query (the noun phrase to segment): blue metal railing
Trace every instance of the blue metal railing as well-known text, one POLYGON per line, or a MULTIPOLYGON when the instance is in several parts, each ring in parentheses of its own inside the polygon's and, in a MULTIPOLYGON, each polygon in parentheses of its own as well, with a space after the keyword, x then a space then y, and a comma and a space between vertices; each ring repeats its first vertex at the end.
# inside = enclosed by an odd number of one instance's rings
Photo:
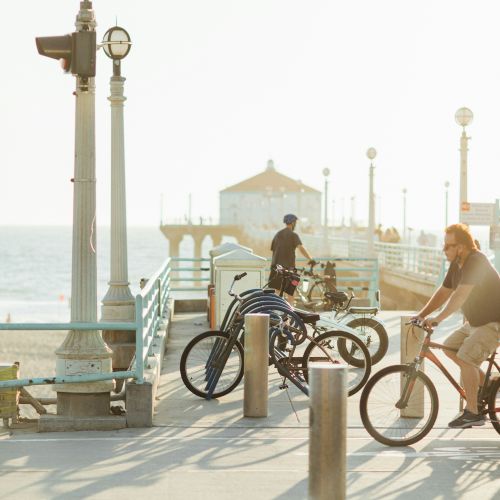
POLYGON ((108 373, 32 378, 0 381, 0 389, 12 387, 53 384, 61 384, 132 378, 139 384, 144 383, 144 370, 148 357, 152 352, 153 343, 159 329, 164 326, 164 321, 168 313, 168 305, 171 289, 171 258, 165 261, 157 272, 135 298, 135 322, 79 322, 57 323, 0 323, 0 331, 5 330, 18 331, 22 330, 35 331, 79 330, 84 331, 101 330, 134 330, 136 334, 136 350, 135 361, 131 370, 108 373))

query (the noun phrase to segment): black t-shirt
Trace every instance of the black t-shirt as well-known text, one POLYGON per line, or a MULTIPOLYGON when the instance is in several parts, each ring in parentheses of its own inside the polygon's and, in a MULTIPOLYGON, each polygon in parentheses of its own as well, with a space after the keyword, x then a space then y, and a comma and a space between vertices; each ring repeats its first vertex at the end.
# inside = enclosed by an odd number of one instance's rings
POLYGON ((471 326, 479 326, 496 321, 500 321, 500 276, 484 254, 478 251, 473 251, 468 255, 462 268, 455 262, 452 262, 443 283, 444 288, 456 290, 459 285, 474 285, 473 289, 462 307, 462 311, 469 322, 471 326))
POLYGON ((285 267, 295 267, 295 251, 296 247, 302 244, 302 243, 298 235, 289 228, 287 227, 277 232, 273 239, 271 246, 271 251, 273 252, 272 261, 272 265, 278 264, 285 267))

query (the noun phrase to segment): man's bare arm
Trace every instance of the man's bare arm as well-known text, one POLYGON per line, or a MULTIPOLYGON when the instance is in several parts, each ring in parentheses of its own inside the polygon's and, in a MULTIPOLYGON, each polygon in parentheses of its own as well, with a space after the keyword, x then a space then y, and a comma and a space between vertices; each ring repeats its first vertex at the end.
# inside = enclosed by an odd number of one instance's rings
POLYGON ((312 258, 308 251, 307 250, 303 245, 298 245, 298 249, 303 256, 309 260, 312 260, 312 258))
POLYGON ((425 318, 429 314, 433 312, 440 307, 449 299, 453 292, 453 290, 445 287, 441 285, 434 293, 425 306, 421 310, 416 316, 420 318, 425 318))
POLYGON ((452 294, 450 299, 445 307, 434 319, 435 322, 439 323, 455 312, 459 311, 469 296, 473 289, 475 285, 468 285, 464 284, 458 286, 456 290, 452 294))

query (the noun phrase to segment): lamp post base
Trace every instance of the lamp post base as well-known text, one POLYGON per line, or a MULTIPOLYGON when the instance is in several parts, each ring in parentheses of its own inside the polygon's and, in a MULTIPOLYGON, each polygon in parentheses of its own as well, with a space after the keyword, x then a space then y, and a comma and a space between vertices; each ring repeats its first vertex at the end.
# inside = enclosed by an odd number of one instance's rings
POLYGON ((79 394, 75 393, 57 392, 57 415, 61 416, 76 417, 106 416, 110 414, 110 392, 96 393, 85 393, 79 394))

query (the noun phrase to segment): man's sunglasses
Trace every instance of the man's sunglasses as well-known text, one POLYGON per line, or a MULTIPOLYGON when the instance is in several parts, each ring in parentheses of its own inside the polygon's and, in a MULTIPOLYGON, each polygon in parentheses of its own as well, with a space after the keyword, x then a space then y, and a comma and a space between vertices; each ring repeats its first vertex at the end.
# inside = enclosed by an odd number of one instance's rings
POLYGON ((450 248, 458 246, 458 244, 445 244, 443 247, 443 251, 447 251, 450 248))

